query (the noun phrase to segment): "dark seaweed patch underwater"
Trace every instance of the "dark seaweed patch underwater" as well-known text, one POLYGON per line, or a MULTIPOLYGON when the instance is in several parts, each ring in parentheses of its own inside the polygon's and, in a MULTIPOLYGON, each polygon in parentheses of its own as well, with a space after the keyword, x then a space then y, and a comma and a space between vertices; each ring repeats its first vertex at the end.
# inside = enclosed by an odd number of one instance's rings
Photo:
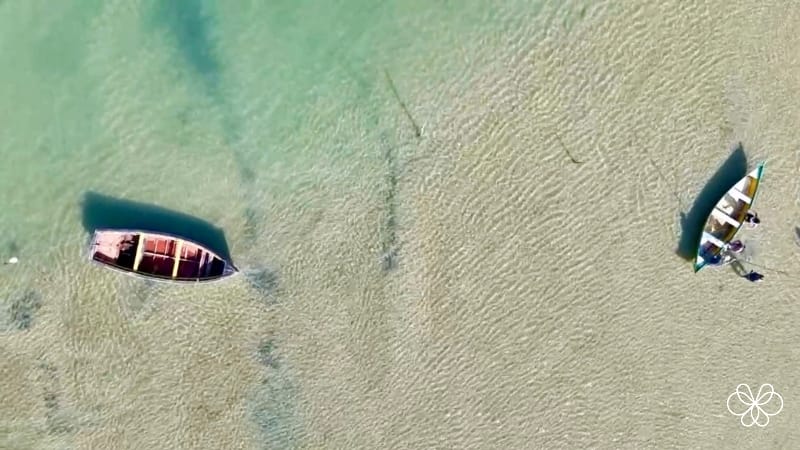
POLYGON ((37 292, 31 289, 26 289, 13 292, 5 301, 6 317, 6 327, 19 330, 28 330, 32 325, 34 320, 35 314, 41 306, 42 302, 41 295, 37 292))
POLYGON ((204 0, 159 0, 153 13, 154 23, 167 32, 171 38, 179 55, 193 72, 202 79, 209 94, 213 97, 217 97, 219 88, 221 68, 212 37, 212 30, 213 22, 211 14, 211 2, 204 0))
POLYGON ((301 425, 297 412, 297 391, 291 376, 276 353, 276 346, 273 340, 267 339, 259 347, 256 353, 256 357, 265 369, 261 384, 256 387, 251 398, 249 406, 251 419, 255 422, 261 432, 263 439, 263 448, 267 449, 280 448, 294 448, 298 447, 301 425))

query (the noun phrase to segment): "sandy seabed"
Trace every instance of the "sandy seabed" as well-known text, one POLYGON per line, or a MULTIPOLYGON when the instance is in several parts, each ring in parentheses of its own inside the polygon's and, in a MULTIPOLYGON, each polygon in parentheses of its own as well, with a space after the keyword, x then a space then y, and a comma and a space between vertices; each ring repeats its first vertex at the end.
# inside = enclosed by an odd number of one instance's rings
MULTIPOLYGON (((0 181, 0 202, 13 210, 0 225, 12 230, 16 216, 37 231, 17 230, 4 251, 19 253, 21 262, 0 271, 0 448, 206 449, 269 448, 784 448, 798 440, 796 396, 798 284, 798 138, 800 13, 779 2, 672 2, 623 7, 607 2, 530 7, 514 3, 490 11, 471 5, 461 17, 410 3, 392 13, 410 48, 398 54, 359 55, 374 69, 342 84, 307 98, 299 126, 287 119, 262 136, 251 131, 270 117, 258 98, 218 101, 219 118, 189 108, 172 116, 192 93, 169 91, 169 76, 141 82, 123 41, 91 44, 89 62, 115 61, 115 70, 95 70, 101 136, 72 157, 96 160, 92 167, 58 161, 23 169, 26 156, 15 152, 23 134, 0 135, 3 158, 15 164, 0 181), (243 277, 216 285, 186 288, 144 283, 80 262, 85 235, 74 198, 89 189, 199 214, 223 228, 243 277), (692 272, 691 264, 675 253, 685 229, 680 218, 739 145, 748 165, 768 162, 755 207, 764 223, 742 233, 752 262, 764 267, 765 283, 749 284, 727 269, 692 272), (772 384, 787 402, 766 428, 746 428, 727 410, 726 401, 739 383, 772 384), (255 148, 282 142, 292 150, 334 145, 340 153, 275 162, 255 148), (386 84, 381 66, 387 67, 422 134, 419 139, 386 84), (243 105, 242 126, 210 131, 211 123, 224 123, 231 103, 243 105), (370 85, 365 98, 343 107, 338 96, 354 96, 361 81, 370 85), (61 176, 43 187, 20 182, 31 174, 61 176)), ((112 1, 101 18, 126 17, 134 11, 112 1)), ((223 46, 250 41, 262 31, 253 24, 223 46)), ((19 123, 40 116, 4 112, 0 117, 19 123)), ((241 69, 240 83, 257 82, 260 73, 241 69)), ((149 62, 167 64, 156 51, 139 50, 149 62)), ((222 98, 222 89, 207 81, 208 98, 222 98)), ((69 141, 69 122, 58 130, 69 141)), ((99 36, 111 30, 95 24, 99 36)))

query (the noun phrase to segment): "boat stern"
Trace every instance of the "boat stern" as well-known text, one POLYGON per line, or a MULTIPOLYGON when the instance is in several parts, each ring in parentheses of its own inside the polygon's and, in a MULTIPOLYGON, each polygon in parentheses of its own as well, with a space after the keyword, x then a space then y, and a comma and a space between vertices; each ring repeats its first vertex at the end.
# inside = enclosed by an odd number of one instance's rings
POLYGON ((695 261, 693 266, 694 270, 694 274, 700 271, 704 266, 705 268, 706 263, 705 261, 698 257, 695 261))
POLYGON ((98 251, 103 245, 104 241, 104 237, 109 233, 107 230, 97 229, 91 233, 87 242, 85 246, 85 256, 89 261, 94 262, 99 262, 95 259, 95 255, 98 251))

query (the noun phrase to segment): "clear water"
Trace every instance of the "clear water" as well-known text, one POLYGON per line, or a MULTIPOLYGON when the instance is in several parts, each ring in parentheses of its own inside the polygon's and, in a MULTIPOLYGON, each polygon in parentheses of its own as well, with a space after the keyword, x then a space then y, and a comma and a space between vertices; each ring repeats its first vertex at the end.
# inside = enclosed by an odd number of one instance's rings
POLYGON ((690 264, 674 256, 684 203, 690 201, 739 140, 750 160, 770 159, 758 210, 765 223, 748 241, 748 254, 770 267, 795 264, 792 242, 792 186, 796 91, 797 17, 761 3, 620 5, 611 2, 351 1, 0 1, 0 259, 18 256, 19 264, 0 266, 0 448, 670 448, 766 445, 725 410, 725 400, 738 383, 772 383, 787 398, 787 409, 769 425, 792 440, 793 343, 796 291, 789 278, 769 275, 758 291, 719 271, 693 275, 690 264), (243 276, 208 286, 170 286, 134 279, 88 264, 83 253, 92 228, 106 226, 169 228, 228 252, 243 276), (751 301, 755 293, 771 301, 769 309, 751 301))

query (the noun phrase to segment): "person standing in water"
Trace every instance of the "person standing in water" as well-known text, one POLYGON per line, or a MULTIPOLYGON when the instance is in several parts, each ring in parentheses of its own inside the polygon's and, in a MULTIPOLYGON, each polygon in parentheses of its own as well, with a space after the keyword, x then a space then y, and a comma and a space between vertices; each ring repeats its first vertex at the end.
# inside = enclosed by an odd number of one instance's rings
POLYGON ((760 220, 757 213, 753 211, 748 211, 745 216, 744 218, 744 222, 748 224, 751 228, 755 228, 760 224, 760 220))
POLYGON ((742 252, 745 248, 745 244, 740 240, 737 240, 730 242, 727 247, 727 250, 733 253, 737 254, 742 252))

